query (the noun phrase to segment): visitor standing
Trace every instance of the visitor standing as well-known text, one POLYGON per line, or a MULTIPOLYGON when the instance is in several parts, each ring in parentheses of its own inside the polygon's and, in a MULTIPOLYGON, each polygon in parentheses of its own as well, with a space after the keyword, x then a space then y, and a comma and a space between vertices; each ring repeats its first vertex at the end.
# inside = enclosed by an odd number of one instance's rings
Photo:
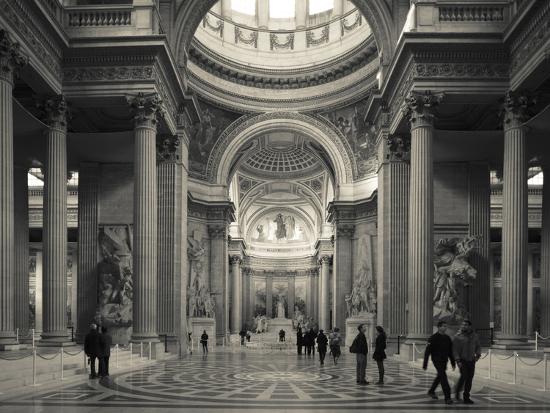
POLYGON ((429 338, 424 357, 423 370, 427 370, 428 360, 431 355, 432 362, 437 372, 437 375, 433 382, 427 394, 433 399, 437 399, 437 395, 435 393, 436 388, 440 383, 444 394, 446 404, 452 404, 451 393, 446 371, 448 361, 450 360, 453 370, 455 369, 455 361, 452 347, 453 347, 451 338, 445 333, 447 328, 446 322, 440 321, 437 323, 438 331, 429 338))
POLYGON ((311 356, 314 337, 313 336, 313 330, 311 329, 307 331, 306 332, 303 339, 306 350, 306 354, 308 357, 311 356))
POLYGON ((112 337, 108 333, 107 327, 103 326, 101 328, 100 344, 101 350, 99 360, 99 377, 105 377, 109 376, 109 362, 112 343, 112 337))
POLYGON ((310 339, 309 343, 310 345, 311 351, 313 358, 315 355, 315 342, 317 335, 317 334, 313 328, 310 328, 309 335, 310 333, 310 339))
POLYGON ((460 331, 455 337, 453 341, 453 354, 460 371, 460 377, 456 387, 456 399, 460 401, 460 393, 464 388, 463 397, 464 404, 474 404, 470 397, 470 393, 475 372, 475 365, 481 356, 481 349, 478 335, 473 331, 471 322, 468 320, 463 320, 460 331))
POLYGON ((384 361, 387 357, 385 351, 386 347, 387 337, 385 332, 382 326, 376 326, 377 335, 375 343, 375 350, 373 354, 373 358, 377 364, 379 375, 379 381, 375 384, 384 384, 384 372, 385 374, 384 365, 384 361))
POLYGON ((203 332, 201 336, 200 341, 202 345, 203 355, 206 355, 208 352, 208 335, 206 332, 206 330, 203 330, 203 332))
POLYGON ((90 378, 93 379, 98 377, 96 372, 95 361, 99 356, 101 352, 100 341, 100 336, 97 330, 97 325, 93 323, 90 326, 90 332, 85 336, 84 345, 84 353, 88 356, 90 367, 90 378))
POLYGON ((297 351, 298 355, 302 355, 303 337, 302 330, 300 326, 298 326, 296 340, 297 347, 297 351))
POLYGON ((316 339, 318 352, 319 353, 320 365, 324 365, 324 360, 326 355, 327 349, 328 339, 324 333, 322 329, 320 329, 316 339))
POLYGON ((247 333, 244 328, 239 333, 240 338, 240 342, 241 346, 244 346, 245 344, 245 340, 247 333))
POLYGON ((341 350, 340 348, 342 339, 340 334, 339 332, 339 328, 335 327, 333 330, 333 332, 329 335, 329 339, 330 351, 333 358, 334 364, 336 365, 339 358, 341 354, 341 350))
POLYGON ((359 332, 355 338, 350 348, 350 352, 356 354, 356 380, 357 384, 365 385, 370 383, 366 379, 366 371, 367 361, 368 347, 367 340, 365 335, 366 327, 364 324, 360 324, 358 327, 359 332))

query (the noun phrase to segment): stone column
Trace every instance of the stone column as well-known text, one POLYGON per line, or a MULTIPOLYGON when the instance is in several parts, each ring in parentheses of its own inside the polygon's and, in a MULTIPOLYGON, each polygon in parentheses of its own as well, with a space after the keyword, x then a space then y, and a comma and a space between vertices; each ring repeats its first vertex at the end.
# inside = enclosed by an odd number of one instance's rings
POLYGON ((540 303, 540 312, 541 316, 540 325, 540 334, 545 337, 550 336, 550 164, 550 160, 545 158, 543 165, 543 172, 545 180, 543 186, 542 217, 541 240, 541 256, 540 303))
POLYGON ((345 296, 351 293, 353 280, 352 271, 353 266, 352 259, 352 239, 355 229, 355 225, 348 223, 340 223, 336 222, 336 230, 333 262, 333 269, 334 273, 333 280, 333 301, 332 306, 333 314, 332 327, 336 327, 345 332, 346 308, 345 296))
POLYGON ((157 183, 157 162, 156 139, 158 118, 163 104, 156 93, 147 95, 140 93, 130 101, 134 114, 134 222, 133 263, 134 267, 133 292, 133 325, 132 342, 158 342, 157 325, 157 270, 157 241, 158 211, 157 196, 158 192, 157 183))
POLYGON ((100 168, 98 163, 82 163, 79 168, 78 203, 78 270, 77 275, 78 279, 77 286, 77 331, 76 336, 78 342, 83 342, 85 336, 89 330, 89 325, 93 321, 98 303, 98 276, 97 272, 98 258, 98 233, 99 181, 100 168))
POLYGON ((294 317, 295 295, 295 276, 293 275, 288 278, 288 309, 287 318, 289 319, 293 319, 294 317))
POLYGON ((442 95, 434 95, 428 92, 424 94, 412 93, 406 99, 411 130, 410 190, 408 245, 408 332, 407 336, 408 342, 416 342, 425 340, 432 334, 433 328, 433 239, 433 138, 434 132, 433 117, 433 109, 442 99, 442 95))
POLYGON ((187 283, 182 260, 187 260, 187 240, 182 237, 183 221, 187 222, 182 215, 187 212, 182 210, 183 198, 187 198, 186 186, 182 181, 187 178, 182 161, 182 143, 177 135, 168 135, 161 138, 157 144, 158 158, 157 172, 158 188, 158 247, 157 251, 158 291, 157 297, 158 311, 158 332, 167 336, 168 340, 173 342, 179 334, 180 322, 179 310, 183 296, 182 289, 186 290, 187 283))
POLYGON ((230 21, 232 20, 232 11, 231 0, 221 0, 221 9, 222 17, 230 21))
POLYGON ((261 29, 268 29, 269 17, 269 2, 264 0, 257 0, 256 4, 257 10, 258 28, 261 29))
POLYGON ((266 316, 267 318, 271 318, 273 317, 272 310, 272 302, 273 298, 272 295, 273 283, 273 277, 268 275, 266 278, 266 316))
POLYGON ((497 343, 500 347, 515 347, 526 343, 527 285, 528 214, 527 157, 527 134, 523 123, 526 119, 527 98, 515 96, 510 93, 506 97, 504 105, 504 139, 502 231, 502 326, 497 343))
POLYGON ((408 254, 408 224, 409 202, 410 169, 409 165, 410 136, 390 136, 384 138, 380 143, 379 157, 382 161, 378 173, 378 257, 378 285, 377 300, 378 322, 384 326, 389 337, 395 339, 398 335, 407 333, 407 314, 406 310, 407 296, 408 254))
POLYGON ((485 163, 471 163, 469 169, 469 235, 479 237, 469 259, 471 264, 477 271, 477 277, 469 288, 468 299, 468 309, 474 328, 489 328, 490 316, 490 270, 489 266, 490 252, 490 178, 489 165, 485 163))
POLYGON ((307 24, 307 20, 309 9, 308 4, 308 0, 295 0, 295 10, 296 28, 301 29, 305 28, 307 24))
POLYGON ((28 168, 25 166, 15 166, 15 192, 14 196, 15 214, 15 316, 15 326, 19 331, 20 337, 27 336, 29 329, 29 227, 28 204, 28 168))
POLYGON ((326 255, 321 257, 320 262, 321 267, 320 272, 320 291, 319 314, 319 327, 326 331, 330 328, 329 311, 329 287, 330 265, 331 257, 326 255))
POLYGON ((35 289, 35 333, 41 333, 43 329, 43 254, 41 250, 36 252, 35 289))
POLYGON ((250 303, 251 297, 249 293, 250 289, 249 283, 250 279, 249 268, 242 268, 241 273, 241 286, 242 308, 242 319, 243 325, 246 325, 250 318, 249 314, 250 308, 250 303))
POLYGON ((43 246, 44 260, 43 289, 43 328, 41 345, 61 345, 70 343, 67 333, 67 148, 66 144, 67 132, 67 105, 62 95, 45 100, 43 107, 45 115, 45 121, 49 126, 47 134, 47 155, 45 168, 44 201, 43 246))
POLYGON ((332 18, 335 19, 342 16, 344 7, 344 0, 334 0, 334 4, 332 18))
POLYGON ((19 44, 12 41, 6 31, 0 29, 0 163, 0 252, 1 256, 0 263, 0 349, 7 348, 15 343, 14 285, 15 269, 14 228, 14 174, 13 145, 13 111, 12 96, 14 71, 24 65, 25 61, 19 53, 19 44))
POLYGON ((227 225, 221 223, 208 226, 208 230, 210 239, 210 281, 211 291, 214 295, 216 304, 215 308, 216 330, 217 337, 224 337, 227 333, 229 329, 228 308, 227 292, 229 288, 228 277, 228 267, 227 263, 228 259, 227 246, 227 225))
POLYGON ((239 281, 241 274, 241 270, 240 266, 242 261, 240 257, 236 255, 232 255, 230 259, 231 263, 231 275, 232 279, 231 292, 231 333, 238 334, 241 329, 242 320, 241 307, 242 302, 241 293, 241 285, 239 281))

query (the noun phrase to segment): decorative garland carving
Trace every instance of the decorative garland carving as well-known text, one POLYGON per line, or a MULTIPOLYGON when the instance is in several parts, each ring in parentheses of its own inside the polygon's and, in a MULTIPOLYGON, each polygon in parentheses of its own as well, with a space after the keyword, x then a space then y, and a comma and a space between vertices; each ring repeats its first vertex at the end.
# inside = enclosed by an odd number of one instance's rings
POLYGON ((131 80, 147 80, 154 79, 155 75, 153 67, 149 66, 130 66, 128 67, 88 67, 66 68, 63 72, 63 79, 65 82, 82 81, 131 80))
POLYGON ((341 34, 342 38, 344 36, 346 32, 349 32, 362 25, 362 15, 359 11, 356 15, 356 20, 351 24, 347 24, 347 19, 345 18, 341 19, 341 34))
POLYGON ((345 138, 328 120, 316 115, 310 116, 294 112, 271 112, 258 115, 247 115, 236 120, 225 129, 216 142, 209 156, 206 171, 206 177, 209 182, 215 183, 217 175, 217 170, 221 163, 221 159, 226 149, 231 142, 236 139, 247 129, 257 123, 265 121, 277 119, 284 120, 296 120, 304 122, 323 131, 326 136, 333 142, 343 159, 345 176, 339 177, 342 181, 339 183, 348 182, 352 182, 354 177, 357 176, 357 169, 351 148, 345 138))
POLYGON ((294 44, 295 34, 293 33, 289 33, 286 37, 286 38, 285 42, 281 43, 280 43, 278 39, 278 35, 275 33, 270 33, 270 50, 279 49, 287 49, 294 50, 294 44))
POLYGON ((209 14, 205 14, 202 21, 203 23, 203 28, 207 27, 212 31, 216 33, 219 33, 220 37, 223 38, 224 25, 224 21, 220 19, 217 20, 217 24, 215 25, 211 24, 209 20, 209 14))
POLYGON ((252 45, 255 48, 257 48, 258 36, 258 32, 256 31, 251 31, 250 35, 251 36, 247 38, 243 36, 243 32, 238 26, 234 26, 234 32, 235 44, 243 43, 248 45, 252 45))
POLYGON ((328 26, 324 26, 321 32, 321 36, 320 37, 316 39, 313 31, 307 31, 306 34, 306 43, 307 47, 320 45, 324 43, 328 43, 329 41, 329 35, 330 31, 328 26))
POLYGON ((414 75, 420 77, 465 78, 473 77, 476 78, 482 77, 493 78, 507 78, 508 76, 509 66, 504 63, 416 63, 414 66, 414 75))

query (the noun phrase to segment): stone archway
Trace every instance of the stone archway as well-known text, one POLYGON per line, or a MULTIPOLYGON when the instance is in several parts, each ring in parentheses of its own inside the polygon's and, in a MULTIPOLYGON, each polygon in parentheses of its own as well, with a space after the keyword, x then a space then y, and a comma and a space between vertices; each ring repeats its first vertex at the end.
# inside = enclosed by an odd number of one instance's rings
POLYGON ((207 170, 208 181, 223 186, 227 185, 230 178, 232 163, 242 146, 260 135, 271 131, 284 129, 300 133, 321 145, 327 153, 334 171, 336 187, 343 184, 351 184, 357 173, 357 169, 351 148, 346 140, 330 122, 319 116, 310 116, 293 112, 272 112, 255 116, 247 116, 244 120, 240 119, 235 122, 226 129, 217 141, 208 159, 207 170))
MULTIPOLYGON (((365 17, 373 32, 377 44, 382 66, 389 63, 393 54, 396 42, 394 30, 392 30, 393 22, 391 12, 385 0, 351 0, 365 17)), ((180 65, 186 66, 186 53, 196 30, 202 19, 209 9, 215 5, 218 0, 184 0, 178 7, 174 24, 176 29, 173 45, 178 54, 177 58, 180 65)))

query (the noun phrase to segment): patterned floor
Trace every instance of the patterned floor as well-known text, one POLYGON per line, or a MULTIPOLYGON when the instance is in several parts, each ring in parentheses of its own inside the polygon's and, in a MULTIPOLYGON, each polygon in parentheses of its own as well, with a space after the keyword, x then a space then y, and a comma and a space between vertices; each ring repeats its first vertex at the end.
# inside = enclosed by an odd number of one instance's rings
MULTIPOLYGON (((408 364, 391 361, 386 362, 386 385, 358 386, 355 382, 355 365, 353 357, 346 355, 336 367, 329 359, 324 367, 320 367, 317 359, 302 357, 275 352, 264 354, 249 352, 213 352, 204 359, 199 354, 180 361, 169 361, 112 377, 110 381, 60 385, 46 390, 37 388, 17 397, 0 396, 0 412, 59 411, 61 407, 70 412, 114 411, 121 413, 142 407, 146 411, 175 411, 228 411, 232 409, 256 411, 355 411, 361 409, 411 412, 460 411, 465 410, 511 412, 550 412, 550 398, 541 394, 518 394, 478 382, 473 390, 474 406, 457 405, 446 408, 442 400, 434 401, 425 396, 432 374, 412 369, 408 364)), ((375 363, 369 363, 367 374, 371 383, 378 377, 375 363)))

